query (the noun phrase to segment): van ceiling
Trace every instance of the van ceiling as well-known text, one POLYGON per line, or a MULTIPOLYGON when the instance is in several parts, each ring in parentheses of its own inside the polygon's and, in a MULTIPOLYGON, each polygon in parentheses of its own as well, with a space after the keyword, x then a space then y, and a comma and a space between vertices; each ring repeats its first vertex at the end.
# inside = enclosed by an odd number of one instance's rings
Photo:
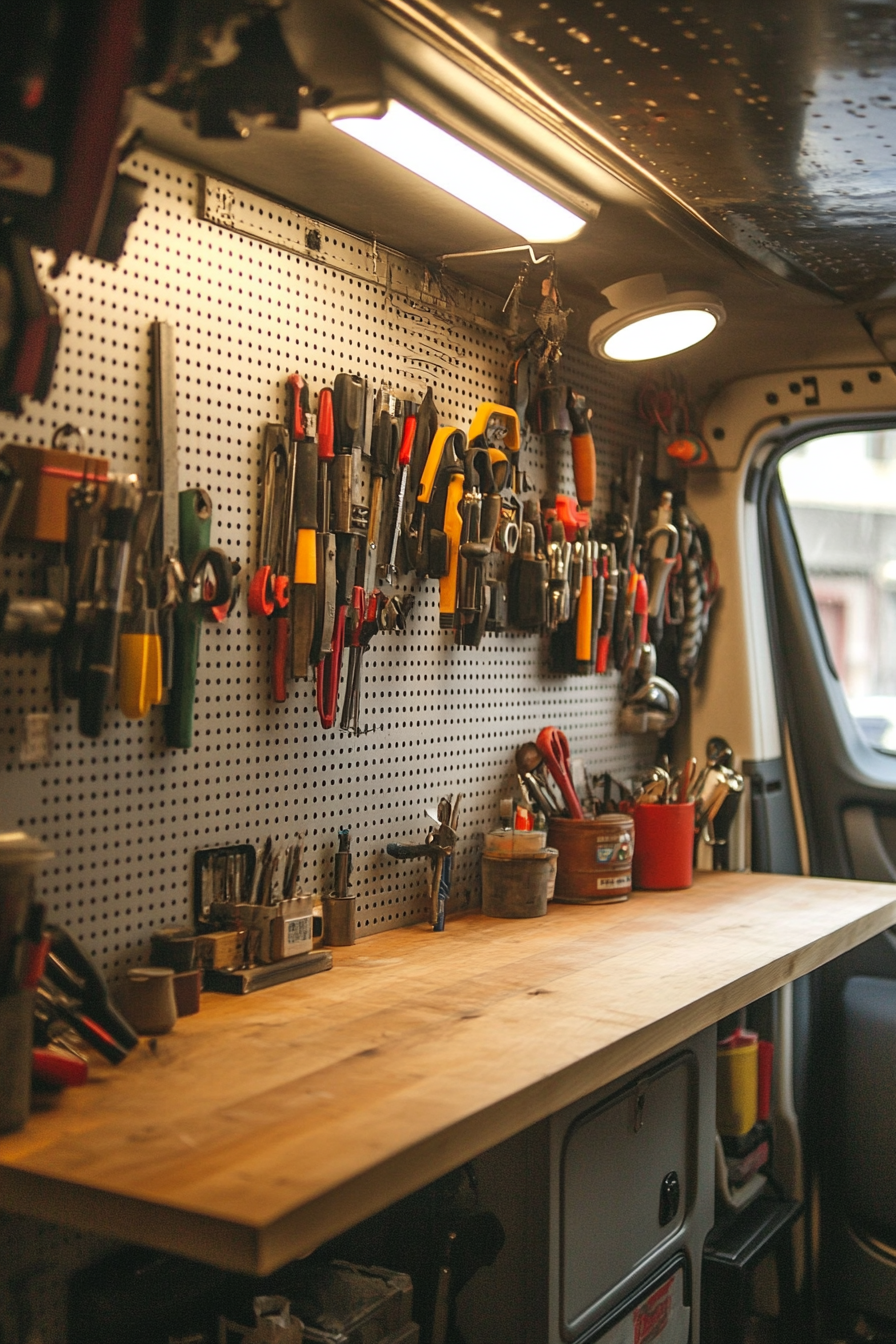
MULTIPOLYGON (((574 307, 577 339, 606 304, 601 289, 631 275, 661 269, 671 287, 715 289, 730 314, 725 328, 677 362, 700 385, 783 365, 879 358, 858 317, 896 300, 896 4, 838 0, 706 0, 666 4, 639 0, 400 0, 289 0, 278 16, 289 50, 323 106, 397 96, 592 216, 579 238, 556 248, 562 297, 574 307)), ((188 114, 170 95, 134 101, 133 120, 158 147, 399 249, 422 256, 516 244, 520 239, 341 134, 319 110, 304 109, 297 132, 244 123, 245 139, 199 139, 188 114)), ((506 294, 517 271, 512 258, 447 262, 490 290, 506 294)))

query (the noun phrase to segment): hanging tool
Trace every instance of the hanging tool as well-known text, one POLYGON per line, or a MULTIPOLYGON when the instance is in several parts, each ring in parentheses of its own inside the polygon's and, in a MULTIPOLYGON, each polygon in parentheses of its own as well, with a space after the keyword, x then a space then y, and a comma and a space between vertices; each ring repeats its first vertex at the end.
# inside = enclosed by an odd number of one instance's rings
POLYGON ((598 673, 604 674, 609 671, 611 646, 615 620, 615 613, 618 596, 618 587, 619 575, 616 548, 613 542, 601 544, 601 569, 604 582, 603 608, 599 630, 595 668, 598 673))
POLYGON ((334 524, 336 533, 347 533, 360 526, 359 505, 361 482, 361 462, 367 389, 366 380, 359 376, 340 373, 333 382, 334 445, 335 455, 331 466, 334 524))
POLYGON ((291 401, 289 426, 291 441, 293 492, 292 498, 293 524, 289 529, 290 537, 295 532, 294 556, 290 605, 292 672, 294 678, 306 679, 315 629, 317 589, 318 464, 318 447, 314 439, 314 423, 309 411, 309 395, 307 383, 300 375, 291 375, 288 382, 291 401))
POLYGON ((352 601, 359 538, 357 534, 337 532, 335 540, 336 560, 336 611, 332 645, 317 667, 317 706, 322 727, 328 729, 333 727, 336 718, 341 670, 345 642, 347 613, 352 601))
POLYGON ((60 639, 60 678, 63 695, 78 700, 85 642, 93 617, 94 567, 103 511, 103 498, 98 481, 86 470, 81 480, 69 493, 67 512, 67 528, 64 554, 68 577, 68 605, 60 639))
POLYGON ((620 531, 621 546, 618 551, 619 569, 619 598, 625 592, 626 600, 617 600, 615 613, 613 642, 615 666, 621 670, 627 665, 631 651, 633 636, 632 622, 634 591, 632 575, 635 557, 635 541, 638 524, 642 467, 643 463, 643 449, 639 446, 633 455, 631 464, 627 512, 617 514, 620 531))
POLYGON ((418 409, 414 438, 410 456, 404 504, 404 515, 402 531, 405 542, 405 569, 417 569, 421 542, 421 538, 418 530, 420 519, 418 500, 421 492, 423 475, 430 458, 432 444, 438 429, 439 416, 435 406, 431 387, 427 389, 424 398, 418 409))
POLYGON ((248 589, 248 606, 251 614, 270 617, 278 607, 286 607, 288 600, 288 572, 279 562, 284 540, 284 514, 287 508, 289 477, 289 435, 287 427, 278 423, 268 423, 264 430, 262 449, 262 522, 259 543, 259 562, 248 589))
POLYGON ((315 608, 315 625, 309 661, 316 667, 332 646, 336 609, 336 550, 335 539, 331 529, 331 505, 330 472, 334 454, 334 429, 332 391, 325 387, 319 394, 317 421, 318 443, 318 511, 317 560, 317 590, 315 608))
POLYGON ((249 585, 248 602, 250 613, 272 618, 274 638, 272 656, 272 694, 276 702, 286 700, 286 667, 289 644, 288 614, 290 597, 290 574, 293 568, 290 495, 291 466, 296 460, 291 456, 289 429, 284 424, 268 423, 264 429, 262 465, 263 478, 262 523, 259 544, 259 565, 249 585))
POLYGON ((365 592, 371 592, 377 586, 377 567, 379 563, 379 544, 383 510, 384 484, 394 471, 394 450, 398 427, 390 411, 390 401, 394 404, 395 399, 381 392, 378 398, 378 411, 374 418, 370 464, 371 488, 367 533, 363 585, 365 592))
POLYGON ((587 510, 591 509, 597 490, 597 469, 595 447, 591 431, 591 413, 585 397, 568 388, 566 405, 571 427, 571 444, 576 494, 580 505, 587 510))
POLYGON ((111 480, 107 488, 104 502, 102 531, 94 561, 93 618, 85 641, 79 685, 79 729, 85 736, 96 738, 101 734, 105 707, 116 672, 120 628, 125 602, 130 549, 141 494, 137 476, 111 480))
MULTIPOLYGON (((201 609, 197 602, 191 600, 192 584, 188 584, 186 599, 174 611, 174 671, 173 682, 164 711, 165 738, 169 746, 187 748, 192 745, 195 690, 200 647, 201 609)), ((180 492, 178 499, 180 524, 179 551, 182 562, 189 567, 191 578, 195 579, 204 553, 208 552, 211 532, 212 500, 205 490, 192 489, 180 492)))
POLYGON ((159 634, 157 609, 149 603, 148 549, 156 524, 161 502, 161 492, 147 490, 143 496, 134 531, 127 585, 130 607, 119 641, 119 707, 126 718, 137 720, 144 718, 152 705, 161 703, 164 696, 161 640, 159 634))
POLYGON ((186 576, 178 555, 179 533, 177 436, 175 390, 175 332, 170 324, 158 321, 150 325, 154 448, 158 488, 162 496, 159 524, 153 547, 151 572, 154 579, 152 603, 157 608, 162 666, 163 702, 173 683, 174 610, 181 600, 186 576))
MULTIPOLYGON (((426 463, 421 476, 412 522, 408 530, 414 544, 414 565, 418 577, 444 577, 451 566, 448 541, 444 531, 445 505, 449 481, 452 475, 463 475, 462 459, 467 442, 462 432, 453 426, 436 430, 429 447, 426 463)), ((461 480, 460 495, 464 491, 461 480)))
MULTIPOLYGON (((596 565, 595 554, 596 544, 587 539, 583 543, 583 565, 580 592, 576 612, 575 647, 575 672, 580 675, 586 675, 592 672, 594 668, 595 657, 592 638, 595 619, 594 603, 596 583, 596 565)), ((599 612, 596 618, 599 623, 599 612)))
POLYGON ((570 818, 581 819, 584 815, 581 803, 573 785, 570 770, 570 754, 568 741, 564 733, 555 727, 549 726, 541 730, 536 739, 536 744, 544 759, 545 763, 561 792, 570 818))
POLYGON ((548 566, 545 552, 542 522, 537 501, 531 498, 526 500, 523 509, 523 521, 520 528, 520 540, 510 573, 509 602, 510 623, 516 628, 523 630, 541 630, 548 620, 548 566))
POLYGON ((648 610, 650 637, 658 648, 663 636, 664 616, 667 588, 670 575, 679 553, 679 532, 672 522, 672 496, 670 492, 664 492, 657 510, 656 521, 644 541, 642 548, 642 564, 646 572, 649 589, 648 610))
POLYGON ((547 625, 549 630, 553 631, 570 618, 570 588, 569 579, 572 554, 572 543, 566 540, 564 528, 559 519, 555 518, 548 523, 546 548, 548 567, 548 612, 547 625))
POLYGON ((356 587, 353 593, 353 615, 350 654, 342 716, 340 726, 343 731, 351 731, 357 736, 363 731, 359 728, 361 675, 364 656, 374 635, 379 631, 385 599, 381 591, 377 589, 367 595, 366 608, 364 604, 364 589, 356 587))
POLYGON ((393 586, 398 578, 398 570, 396 562, 399 542, 403 526, 405 502, 411 456, 416 434, 417 418, 415 405, 413 411, 408 411, 405 418, 398 456, 398 466, 400 470, 400 477, 394 512, 394 519, 390 549, 386 568, 385 581, 393 586))
MULTIPOLYGON (((483 446, 491 450, 499 450, 492 458, 493 462, 506 457, 508 465, 496 485, 499 491, 507 485, 517 490, 516 482, 519 475, 518 464, 520 448, 520 423, 516 411, 509 407, 494 403, 487 402, 479 405, 470 426, 468 437, 470 446, 483 446)), ((495 467, 495 478, 500 474, 495 467)))
MULTIPOLYGON (((462 528, 459 552, 457 606, 459 621, 458 640, 468 647, 478 647, 484 631, 490 603, 490 587, 485 580, 485 564, 492 551, 501 512, 502 499, 496 485, 490 452, 480 435, 468 448, 464 458, 464 488, 462 508, 462 528)), ((499 457, 506 471, 507 458, 499 452, 499 457)))

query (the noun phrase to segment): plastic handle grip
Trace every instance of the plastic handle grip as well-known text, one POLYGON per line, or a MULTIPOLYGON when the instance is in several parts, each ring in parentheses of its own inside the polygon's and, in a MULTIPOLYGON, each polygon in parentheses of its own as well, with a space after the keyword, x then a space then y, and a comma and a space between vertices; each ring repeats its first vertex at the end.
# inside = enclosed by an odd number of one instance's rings
POLYGON ((193 737, 193 720, 195 696, 195 685, 199 654, 201 626, 193 605, 185 601, 174 612, 173 684, 164 711, 164 723, 166 740, 170 747, 191 748, 193 737))
POLYGON ((318 406, 317 432, 318 436, 318 457, 322 460, 331 460, 334 456, 334 428, 333 395, 331 389, 325 388, 320 391, 318 406))
POLYGON ((593 607, 593 577, 586 574, 583 578, 577 609, 576 622, 576 661, 591 663, 591 642, 593 607))
POLYGON ((577 498, 582 506, 589 509, 594 500, 597 488, 597 474, 595 449, 592 435, 588 433, 583 435, 573 435, 571 441, 574 475, 577 498))
POLYGON ((453 617, 456 609, 459 550, 462 530, 462 521, 460 509, 464 491, 463 477, 455 474, 448 485, 443 529, 448 541, 448 573, 440 581, 440 612, 443 618, 453 617))
POLYGON ((124 633, 120 636, 119 649, 119 707, 126 718, 135 720, 144 718, 152 705, 160 703, 162 699, 162 661, 161 640, 157 635, 124 633))

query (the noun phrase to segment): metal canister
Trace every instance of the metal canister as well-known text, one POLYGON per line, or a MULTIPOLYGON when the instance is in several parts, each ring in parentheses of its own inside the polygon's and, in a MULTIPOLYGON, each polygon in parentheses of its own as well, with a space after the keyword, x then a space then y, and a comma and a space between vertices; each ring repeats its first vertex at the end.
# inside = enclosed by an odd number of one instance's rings
POLYGON ((631 891, 631 873, 634 848, 634 825, 631 816, 617 813, 607 813, 592 819, 551 818, 548 827, 548 843, 557 849, 559 854, 554 900, 561 903, 596 904, 619 902, 627 899, 631 891))

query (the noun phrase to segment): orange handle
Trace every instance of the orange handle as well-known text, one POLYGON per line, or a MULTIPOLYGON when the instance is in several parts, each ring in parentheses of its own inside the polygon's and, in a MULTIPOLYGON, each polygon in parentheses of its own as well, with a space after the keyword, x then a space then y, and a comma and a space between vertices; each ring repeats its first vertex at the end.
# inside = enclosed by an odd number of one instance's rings
POLYGON ((595 448, 592 435, 590 433, 581 435, 573 435, 571 441, 574 475, 577 497, 580 505, 587 509, 593 503, 597 489, 597 469, 595 448))
POLYGON ((270 616, 274 610, 273 591, 272 587, 270 566, 262 566, 254 574, 249 587, 247 601, 250 613, 259 616, 270 616))
POLYGON ((577 609, 576 622, 576 661, 590 663, 591 659, 592 638, 593 600, 593 576, 587 573, 583 578, 577 609))

